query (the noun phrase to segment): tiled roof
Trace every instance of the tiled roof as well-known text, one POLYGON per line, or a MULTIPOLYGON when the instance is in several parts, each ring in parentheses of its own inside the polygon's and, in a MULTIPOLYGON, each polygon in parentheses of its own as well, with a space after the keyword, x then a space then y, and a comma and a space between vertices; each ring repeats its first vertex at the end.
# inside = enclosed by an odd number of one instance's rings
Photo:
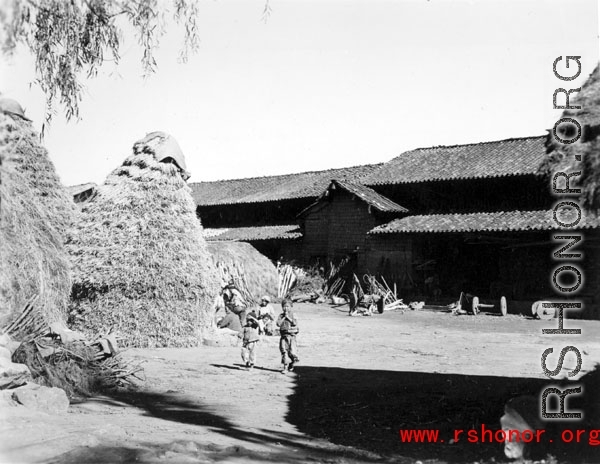
POLYGON ((370 205, 382 212, 395 212, 397 213, 408 212, 408 210, 387 198, 381 195, 370 188, 363 185, 349 182, 335 180, 333 183, 354 194, 370 205))
MULTIPOLYGON (((550 230, 561 230, 553 218, 553 211, 518 211, 483 213, 423 215, 408 216, 400 219, 396 219, 388 223, 372 229, 368 234, 409 233, 480 232, 507 231, 550 230)), ((576 229, 583 229, 600 228, 600 217, 588 213, 583 216, 576 229)), ((559 214, 559 219, 565 217, 559 214)))
POLYGON ((545 156, 546 150, 545 146, 546 136, 540 136, 479 143, 475 144, 421 148, 406 152, 393 159, 374 172, 363 177, 360 182, 367 185, 396 184, 458 179, 488 178, 537 173, 538 167, 545 156))
POLYGON ((321 194, 327 187, 332 179, 346 180, 352 182, 377 170, 383 164, 375 164, 344 168, 284 175, 194 183, 189 184, 193 191, 193 197, 197 204, 201 206, 267 202, 288 199, 307 198, 314 198, 321 194))
POLYGON ((80 184, 66 187, 67 191, 73 196, 79 195, 80 194, 88 190, 94 189, 98 186, 94 183, 86 183, 84 184, 80 184))
POLYGON ((370 188, 363 185, 344 181, 333 180, 330 184, 325 192, 321 194, 317 200, 298 214, 300 217, 310 210, 328 196, 330 190, 337 188, 341 188, 355 195, 369 205, 382 212, 403 213, 409 212, 408 210, 387 198, 381 195, 370 188))
POLYGON ((253 241, 273 239, 296 239, 302 237, 302 233, 297 225, 284 225, 280 226, 267 226, 249 227, 204 229, 204 236, 207 241, 253 241))

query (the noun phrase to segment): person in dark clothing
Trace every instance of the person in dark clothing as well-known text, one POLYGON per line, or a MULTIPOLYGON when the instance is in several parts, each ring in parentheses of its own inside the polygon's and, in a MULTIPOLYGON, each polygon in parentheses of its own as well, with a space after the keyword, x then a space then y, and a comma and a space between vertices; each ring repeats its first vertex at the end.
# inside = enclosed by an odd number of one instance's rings
POLYGON ((282 300, 282 311, 277 320, 277 326, 279 327, 281 336, 279 346, 282 357, 282 363, 283 365, 282 372, 283 374, 286 370, 293 371, 295 364, 299 362, 299 359, 297 355, 297 346, 296 337, 299 331, 297 318, 293 311, 292 301, 288 299, 282 300))
POLYGON ((256 361, 256 357, 257 345, 260 339, 259 334, 259 327, 258 320, 255 318, 254 313, 248 313, 246 319, 246 323, 242 331, 239 336, 242 338, 242 348, 241 353, 242 359, 248 369, 253 368, 256 361))
POLYGON ((247 310, 245 301, 240 290, 236 287, 234 282, 230 281, 228 285, 223 289, 222 295, 226 310, 235 314, 239 317, 240 323, 242 327, 245 326, 247 310))

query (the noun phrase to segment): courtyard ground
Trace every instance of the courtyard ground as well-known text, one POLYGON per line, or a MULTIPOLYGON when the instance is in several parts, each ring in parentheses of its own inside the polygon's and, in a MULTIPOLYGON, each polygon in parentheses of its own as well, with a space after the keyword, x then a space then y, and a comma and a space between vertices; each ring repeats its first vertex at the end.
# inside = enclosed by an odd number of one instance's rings
MULTIPOLYGON (((298 304, 296 308, 302 330, 298 337, 300 361, 294 373, 281 374, 277 337, 268 337, 261 342, 257 367, 250 372, 241 367, 239 346, 205 346, 188 349, 129 349, 125 356, 144 361, 146 380, 135 392, 119 393, 72 403, 67 413, 53 416, 17 407, 1 408, 0 455, 5 463, 62 463, 297 462, 370 462, 421 463, 506 462, 500 443, 453 442, 454 429, 498 429, 505 400, 520 394, 536 394, 550 382, 543 375, 539 358, 547 347, 555 348, 547 363, 553 369, 563 346, 575 345, 583 355, 583 374, 600 361, 599 321, 565 320, 565 328, 582 327, 582 335, 561 336, 541 334, 542 327, 557 328, 557 321, 540 321, 517 315, 500 316, 484 313, 477 316, 459 316, 437 311, 388 312, 370 317, 348 317, 344 307, 335 308, 325 305, 298 304), (418 444, 401 443, 399 429, 439 429, 438 443, 418 444)), ((575 356, 567 355, 564 367, 575 367, 575 356)))

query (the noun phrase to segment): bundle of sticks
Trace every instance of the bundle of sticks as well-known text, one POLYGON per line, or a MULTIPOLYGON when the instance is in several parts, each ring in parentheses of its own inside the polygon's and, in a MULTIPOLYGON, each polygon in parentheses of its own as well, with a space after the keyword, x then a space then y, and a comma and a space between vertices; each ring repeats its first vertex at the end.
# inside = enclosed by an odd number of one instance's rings
POLYGON ((138 361, 123 361, 118 352, 115 334, 99 335, 91 340, 82 334, 68 329, 63 322, 56 322, 49 325, 38 308, 38 297, 34 295, 27 303, 16 319, 0 331, 7 334, 14 340, 20 344, 13 355, 13 361, 27 365, 36 381, 38 377, 43 377, 46 384, 64 389, 69 394, 90 394, 89 386, 96 386, 100 388, 112 388, 125 386, 132 383, 133 377, 142 380, 143 369, 138 361))
POLYGON ((332 262, 329 263, 329 268, 325 278, 324 293, 327 297, 336 297, 340 296, 345 286, 346 282, 345 278, 341 276, 340 270, 348 263, 348 259, 344 258, 336 265, 332 262))
POLYGON ((20 314, 14 321, 1 330, 9 335, 14 339, 21 340, 26 340, 34 338, 47 332, 48 327, 44 318, 38 309, 36 304, 38 299, 38 295, 35 295, 28 300, 20 314))
MULTIPOLYGON (((375 276, 366 274, 363 279, 367 286, 367 293, 374 295, 379 295, 384 300, 384 310, 408 309, 408 306, 403 303, 403 300, 397 297, 397 291, 395 283, 393 292, 383 276, 380 277, 382 282, 380 283, 375 276)), ((358 279, 355 280, 359 284, 358 279)))
POLYGON ((325 284, 324 293, 327 297, 337 297, 341 294, 345 284, 345 279, 339 277, 330 283, 328 282, 325 284))
POLYGON ((302 271, 300 268, 296 268, 288 264, 278 265, 278 298, 285 298, 291 291, 298 282, 298 278, 302 271))

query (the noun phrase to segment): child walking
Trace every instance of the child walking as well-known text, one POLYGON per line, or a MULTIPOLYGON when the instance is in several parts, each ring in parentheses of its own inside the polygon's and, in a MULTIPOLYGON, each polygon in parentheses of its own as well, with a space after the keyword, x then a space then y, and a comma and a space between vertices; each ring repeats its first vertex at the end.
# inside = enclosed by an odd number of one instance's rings
POLYGON ((248 369, 252 369, 256 361, 256 357, 257 345, 260 339, 258 330, 259 326, 258 321, 251 313, 246 318, 245 325, 240 335, 242 339, 242 348, 241 353, 242 359, 248 369))
POLYGON ((295 364, 299 362, 297 354, 297 349, 296 336, 299 332, 297 318, 293 311, 292 301, 288 299, 284 299, 282 302, 282 311, 277 320, 277 325, 280 329, 280 333, 281 337, 279 346, 282 357, 282 361, 283 367, 281 372, 293 371, 295 364))

